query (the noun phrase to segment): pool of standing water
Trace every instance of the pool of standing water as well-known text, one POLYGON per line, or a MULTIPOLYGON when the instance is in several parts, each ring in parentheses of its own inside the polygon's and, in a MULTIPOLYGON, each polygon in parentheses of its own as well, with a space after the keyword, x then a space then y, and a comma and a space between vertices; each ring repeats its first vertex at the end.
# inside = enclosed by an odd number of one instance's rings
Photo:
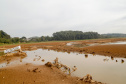
POLYGON ((0 64, 1 69, 3 67, 10 66, 14 64, 30 63, 38 65, 43 65, 48 62, 48 61, 53 62, 56 57, 60 58, 59 59, 59 62, 68 66, 71 68, 73 68, 73 66, 75 66, 77 67, 77 71, 73 72, 71 75, 73 76, 82 77, 88 74, 92 75, 93 79, 93 80, 100 81, 104 83, 111 84, 126 84, 126 79, 125 81, 126 75, 126 60, 125 58, 117 58, 111 59, 111 57, 106 56, 96 55, 88 54, 88 56, 85 56, 85 54, 74 53, 58 52, 52 50, 48 50, 38 49, 39 50, 29 51, 24 51, 27 53, 27 57, 26 57, 23 59, 14 61, 10 63, 9 64, 5 63, 0 64), (42 62, 42 60, 43 59, 46 61, 42 62), (123 59, 124 61, 125 62, 120 61, 123 59), (118 62, 115 61, 117 60, 118 62))

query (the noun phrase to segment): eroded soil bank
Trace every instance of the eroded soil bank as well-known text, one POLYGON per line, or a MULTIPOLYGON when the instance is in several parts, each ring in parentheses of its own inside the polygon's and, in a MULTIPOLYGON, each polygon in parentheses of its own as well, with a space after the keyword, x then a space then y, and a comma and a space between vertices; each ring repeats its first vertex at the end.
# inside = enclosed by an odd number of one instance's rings
MULTIPOLYGON (((0 69, 0 84, 89 84, 88 81, 87 83, 81 80, 78 80, 81 78, 76 77, 72 77, 63 73, 64 72, 60 72, 62 71, 54 67, 50 68, 51 67, 47 67, 43 65, 40 66, 31 64, 22 64, 24 65, 13 66, 0 69)), ((90 83, 90 84, 94 84, 95 83, 90 83)), ((98 83, 96 84, 100 84, 102 83, 98 83)))
POLYGON ((125 45, 123 44, 119 45, 113 44, 115 45, 104 45, 90 46, 83 49, 86 49, 87 52, 92 53, 103 55, 108 56, 118 57, 122 57, 126 58, 126 43, 125 45))

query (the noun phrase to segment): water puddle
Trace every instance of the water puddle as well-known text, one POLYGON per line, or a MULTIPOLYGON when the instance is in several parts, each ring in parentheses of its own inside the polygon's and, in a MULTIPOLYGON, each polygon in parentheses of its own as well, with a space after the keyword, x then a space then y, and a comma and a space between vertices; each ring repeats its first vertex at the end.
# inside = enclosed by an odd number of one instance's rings
POLYGON ((70 46, 74 43, 72 42, 68 43, 65 45, 70 46))
POLYGON ((65 45, 70 46, 78 44, 77 42, 70 42, 65 45))
POLYGON ((115 42, 105 43, 106 44, 126 44, 126 41, 119 41, 115 42))
POLYGON ((75 66, 77 67, 77 71, 73 72, 72 75, 73 76, 83 77, 84 76, 87 74, 91 74, 92 75, 94 80, 103 82, 109 84, 126 84, 126 79, 125 81, 126 75, 126 59, 124 58, 114 58, 96 55, 94 56, 91 54, 86 55, 82 54, 74 53, 69 53, 69 54, 65 52, 57 52, 52 50, 48 51, 50 50, 37 49, 39 50, 31 51, 24 51, 27 53, 27 57, 23 58, 25 59, 20 59, 12 62, 8 64, 6 63, 0 64, 0 67, 3 67, 15 64, 27 63, 31 63, 39 65, 42 65, 48 62, 48 61, 53 62, 56 57, 60 58, 59 59, 59 62, 68 66, 71 68, 73 68, 73 66, 75 66), (123 60, 124 62, 121 61, 123 60))
POLYGON ((96 43, 85 45, 79 44, 75 42, 71 42, 66 44, 67 46, 71 46, 74 45, 74 47, 83 47, 90 46, 103 45, 116 44, 126 44, 126 41, 116 41, 118 42, 114 42, 104 43, 96 43))
POLYGON ((104 43, 100 44, 102 43, 96 43, 88 45, 90 46, 99 45, 103 45, 116 44, 126 44, 126 41, 119 41, 115 42, 104 43))

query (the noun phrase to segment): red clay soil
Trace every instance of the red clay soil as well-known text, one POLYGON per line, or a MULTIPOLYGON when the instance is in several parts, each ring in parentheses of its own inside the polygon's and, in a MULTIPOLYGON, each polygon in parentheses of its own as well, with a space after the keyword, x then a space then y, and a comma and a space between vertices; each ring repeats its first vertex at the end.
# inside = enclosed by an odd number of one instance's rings
POLYGON ((87 52, 92 53, 103 55, 117 57, 122 57, 126 58, 126 45, 121 44, 119 45, 103 45, 93 46, 85 47, 84 50, 85 48, 87 52))
POLYGON ((11 67, 13 66, 9 67, 8 67, 0 69, 0 84, 88 84, 90 83, 86 83, 80 80, 79 81, 77 77, 72 77, 68 75, 65 74, 58 69, 54 67, 54 68, 47 67, 43 65, 40 66, 36 65, 28 64, 24 64, 26 65, 22 65, 11 67))

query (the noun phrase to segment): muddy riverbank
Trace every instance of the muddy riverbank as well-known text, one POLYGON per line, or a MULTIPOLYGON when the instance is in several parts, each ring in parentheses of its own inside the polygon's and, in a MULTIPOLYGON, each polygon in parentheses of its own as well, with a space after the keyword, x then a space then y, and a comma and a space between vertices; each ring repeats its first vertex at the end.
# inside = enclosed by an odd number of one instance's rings
POLYGON ((0 69, 0 84, 102 84, 104 83, 93 81, 92 79, 92 75, 91 77, 92 82, 86 81, 84 81, 90 79, 90 77, 89 79, 87 74, 87 76, 84 77, 86 77, 88 78, 87 79, 84 78, 74 77, 70 75, 65 74, 59 69, 55 67, 48 67, 44 65, 35 65, 27 63, 25 64, 13 66, 10 66, 3 68, 0 69))
POLYGON ((0 50, 4 50, 10 48, 20 45, 21 45, 23 51, 24 50, 35 50, 39 48, 48 49, 59 51, 67 52, 69 52, 67 53, 72 52, 86 53, 95 54, 106 55, 116 57, 124 57, 125 59, 126 55, 126 52, 124 52, 126 49, 126 44, 122 44, 124 45, 120 44, 116 45, 117 44, 113 45, 97 45, 97 44, 102 44, 106 43, 115 42, 122 41, 126 41, 126 38, 118 38, 114 39, 103 39, 89 40, 73 41, 66 41, 52 42, 48 42, 34 43, 26 44, 6 45, 0 46, 0 50), (67 46, 67 43, 70 43, 71 42, 78 43, 76 44, 71 46, 67 46), (95 46, 91 46, 89 45, 93 45, 95 46), (94 45, 94 44, 96 44, 96 45, 94 45))
POLYGON ((12 67, 8 67, 0 69, 0 84, 87 84, 81 81, 80 80, 79 82, 77 77, 72 77, 68 75, 65 74, 56 68, 50 68, 43 65, 39 66, 37 65, 27 64, 23 64, 25 65, 20 65, 12 67), (33 70, 38 69, 35 71, 33 70))
MULTIPOLYGON (((44 63, 42 57, 45 56, 44 62, 45 60, 47 63, 47 59, 52 59, 52 57, 54 61, 54 57, 58 57, 58 54, 62 63, 63 59, 65 60, 64 63, 66 63, 71 64, 68 66, 72 66, 77 65, 78 68, 80 68, 80 71, 78 69, 77 74, 80 75, 78 74, 87 73, 83 75, 84 76, 91 73, 95 76, 97 76, 98 73, 98 77, 95 77, 103 81, 107 79, 109 81, 107 73, 111 74, 111 78, 114 73, 110 71, 109 72, 110 69, 109 68, 115 69, 116 67, 112 66, 115 65, 117 65, 125 69, 123 66, 125 65, 125 62, 121 62, 122 60, 125 61, 126 53, 126 44, 122 44, 116 45, 118 44, 108 45, 99 45, 99 44, 110 43, 108 42, 126 41, 126 39, 122 38, 123 39, 105 39, 91 40, 75 41, 74 40, 74 45, 67 46, 67 43, 73 42, 73 41, 52 42, 33 43, 29 44, 7 45, 0 46, 0 51, 14 47, 20 45, 23 51, 24 51, 28 54, 29 57, 25 59, 24 60, 22 56, 16 56, 0 57, 1 60, 0 63, 6 63, 4 64, 8 66, 6 67, 1 67, 0 72, 1 76, 0 79, 0 83, 3 83, 8 84, 10 80, 11 82, 11 84, 15 83, 22 84, 42 84, 40 83, 47 84, 57 84, 55 83, 64 84, 88 84, 88 83, 78 80, 78 77, 72 77, 61 72, 62 71, 54 67, 53 69, 45 66, 43 64, 44 63), (61 53, 59 55, 58 52, 63 52, 67 53, 63 55, 65 55, 68 57, 67 55, 71 54, 71 52, 75 52, 75 54, 70 55, 70 58, 64 58, 61 53), (22 64, 17 66, 8 65, 11 61, 13 62, 14 60, 18 60, 18 61, 12 64, 17 63, 17 65, 19 60, 20 63, 22 64), (106 75, 101 79, 100 78, 105 74, 99 71, 101 68, 101 67, 104 67, 103 71, 105 71, 106 75), (123 59, 114 59, 113 61, 113 58, 111 59, 110 57, 121 57, 125 58, 123 59), (47 51, 40 51, 36 49, 43 49, 47 51), (103 56, 97 56, 99 57, 95 56, 98 54, 101 55, 105 55, 103 56), (34 72, 34 68, 35 70, 37 67, 37 72, 34 72), (97 71, 101 73, 103 75, 101 76, 98 72, 97 74, 97 71), (108 63, 103 61, 107 61, 105 60, 109 60, 108 63), (39 63, 43 63, 41 64, 43 65, 38 65, 39 63), (105 56, 111 56, 109 57, 104 57, 105 56), (79 66, 82 64, 83 64, 83 66, 79 66), (33 63, 34 64, 29 64, 29 63, 33 63), (81 72, 82 70, 82 73, 78 73, 79 72, 81 72), (98 45, 94 45, 94 44, 98 44, 98 45), (37 50, 36 52, 33 50, 37 50), (54 51, 50 51, 50 50, 54 50, 54 51), (93 43, 93 46, 89 46, 92 45, 93 43), (83 55, 84 56, 79 56, 81 55, 83 55), (96 62, 94 61, 99 60, 96 62), (83 68, 81 67, 86 66, 83 68), (56 51, 58 51, 57 52, 53 52, 56 51), (89 60, 86 59, 89 58, 89 60), (33 65, 36 64, 38 64, 37 65, 33 65), (47 73, 44 72, 48 71, 47 72, 47 73), (10 76, 14 75, 13 76, 13 77, 10 76), (42 54, 45 53, 47 54, 42 54), (77 57, 78 55, 78 58, 75 57, 77 57), (22 63, 23 60, 23 65, 22 63)), ((118 75, 118 77, 116 78, 120 79, 120 75, 121 73, 122 75, 124 71, 122 71, 122 73, 117 69, 118 75)), ((125 82, 124 79, 123 82, 125 82)), ((113 79, 110 81, 111 82, 113 79)), ((120 82, 122 81, 117 81, 120 82)))
MULTIPOLYGON (((28 51, 22 52, 20 53, 25 53, 23 54, 18 53, 20 52, 15 53, 13 53, 5 54, 4 56, 0 56, 1 58, 0 70, 0 84, 58 84, 90 84, 103 84, 103 83, 92 80, 92 76, 90 75, 85 76, 84 78, 80 77, 71 76, 71 75, 66 73, 57 67, 57 65, 59 66, 59 63, 57 59, 57 62, 58 64, 53 64, 53 60, 52 62, 53 66, 46 67, 46 66, 42 64, 45 64, 45 61, 49 60, 48 56, 46 56, 48 59, 43 58, 44 55, 40 55, 38 54, 42 54, 43 50, 39 49, 40 50, 32 51, 28 51), (25 56, 23 56, 26 53, 28 54, 25 56)), ((64 67, 66 71, 67 69, 67 65, 62 64, 62 67, 64 67)), ((51 51, 45 50, 49 53, 51 51)), ((71 71, 69 72, 72 72, 72 68, 71 71)), ((53 57, 52 55, 53 59, 55 56, 53 57)))
POLYGON ((100 54, 101 55, 108 56, 117 57, 121 57, 126 58, 126 51, 125 53, 126 49, 126 44, 118 44, 120 45, 115 44, 113 45, 104 45, 90 46, 83 49, 86 49, 86 52, 91 53, 100 54))

